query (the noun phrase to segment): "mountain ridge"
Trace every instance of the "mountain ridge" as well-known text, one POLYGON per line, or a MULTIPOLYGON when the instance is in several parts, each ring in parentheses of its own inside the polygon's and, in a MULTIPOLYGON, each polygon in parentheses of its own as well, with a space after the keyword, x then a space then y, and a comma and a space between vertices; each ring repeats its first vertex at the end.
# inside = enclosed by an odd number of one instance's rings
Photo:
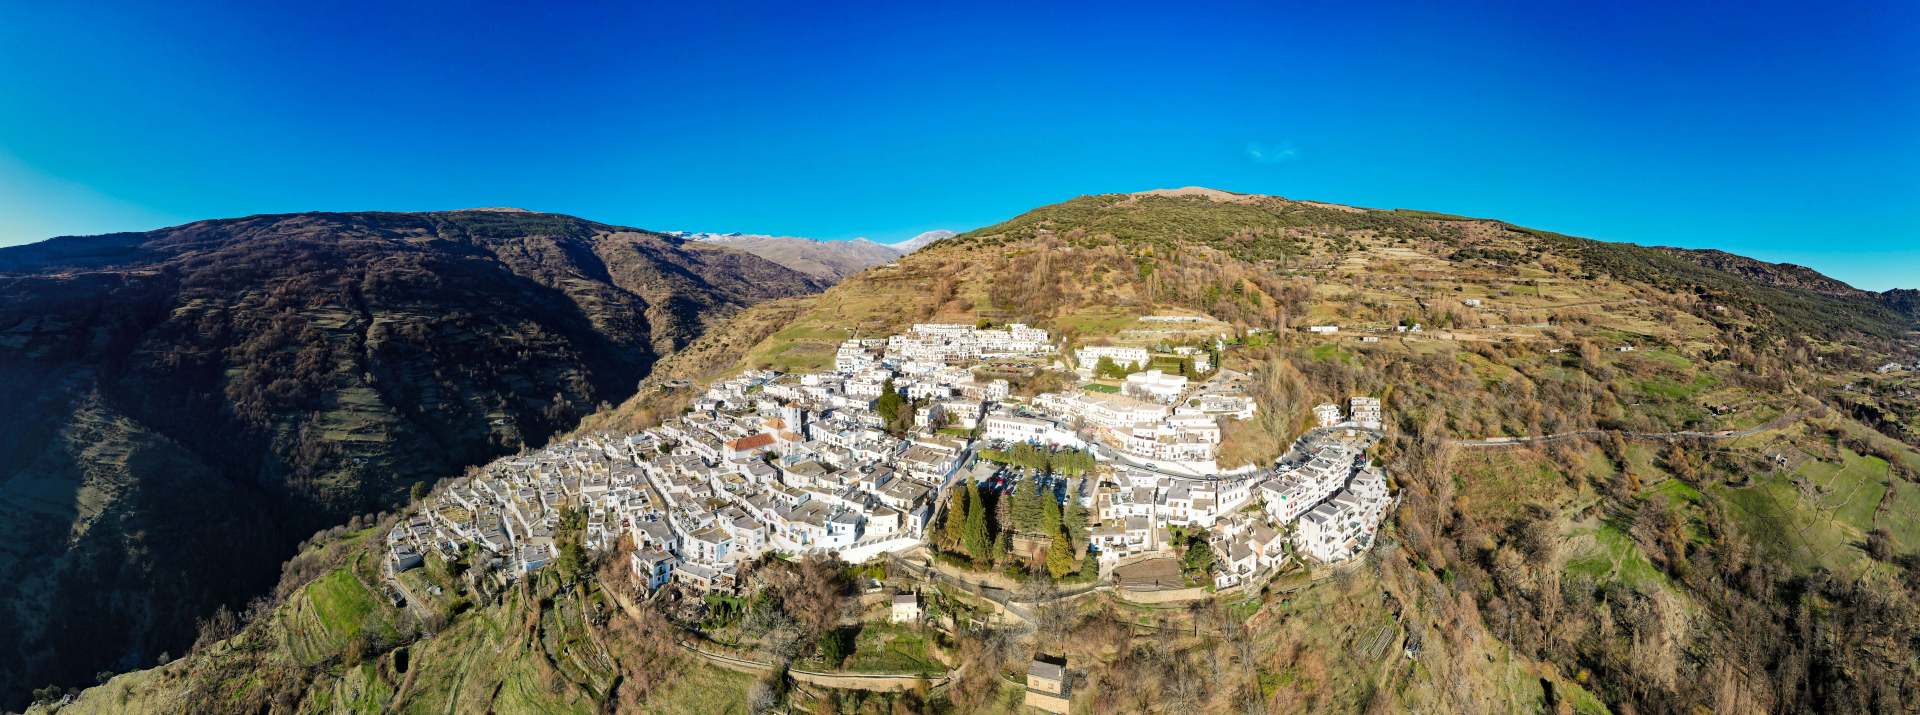
POLYGON ((141 662, 178 645, 217 604, 237 609, 271 577, 290 545, 311 530, 403 503, 409 487, 562 432, 601 402, 622 400, 660 357, 679 349, 733 313, 764 300, 815 293, 826 283, 742 251, 561 215, 519 211, 283 213, 198 221, 154 231, 60 238, 0 250, 0 459, 11 466, 0 481, 0 681, 0 699, 12 703, 28 687, 89 674, 130 654, 141 662), (217 518, 189 517, 161 484, 189 484, 229 505, 217 518), (221 533, 245 537, 231 549, 206 551, 221 533), (88 507, 77 512, 60 506, 76 493, 88 507), (121 570, 155 575, 121 580, 121 570))
POLYGON ((895 248, 861 238, 829 241, 799 237, 729 233, 723 234, 676 231, 667 233, 685 239, 742 250, 814 277, 830 285, 851 275, 897 258, 900 254, 895 248))
POLYGON ((909 240, 893 245, 894 249, 903 254, 911 254, 938 241, 958 235, 958 232, 944 229, 939 229, 922 233, 909 240))

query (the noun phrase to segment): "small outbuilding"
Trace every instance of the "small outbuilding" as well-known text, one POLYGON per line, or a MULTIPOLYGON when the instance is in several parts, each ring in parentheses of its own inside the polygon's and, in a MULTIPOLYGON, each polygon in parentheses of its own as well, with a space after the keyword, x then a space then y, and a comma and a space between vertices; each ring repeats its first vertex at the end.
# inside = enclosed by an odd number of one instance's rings
POLYGON ((890 621, 894 623, 911 623, 916 622, 920 619, 921 613, 918 594, 914 593, 897 594, 892 597, 890 621))
POLYGON ((1031 662, 1027 677, 1027 686, 1024 704, 1030 707, 1063 715, 1068 714, 1071 694, 1067 676, 1065 659, 1039 655, 1031 662))

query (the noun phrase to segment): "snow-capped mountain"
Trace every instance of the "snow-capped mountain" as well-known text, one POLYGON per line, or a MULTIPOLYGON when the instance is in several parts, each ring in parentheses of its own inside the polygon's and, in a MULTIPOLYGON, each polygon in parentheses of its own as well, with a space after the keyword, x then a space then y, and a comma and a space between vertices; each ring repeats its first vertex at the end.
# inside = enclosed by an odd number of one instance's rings
POLYGON ((842 241, 824 241, 800 237, 747 234, 738 232, 726 233, 668 231, 663 233, 684 239, 724 246, 744 251, 829 282, 836 283, 854 273, 894 260, 903 254, 896 248, 861 238, 842 241))
POLYGON ((903 255, 911 254, 930 244, 943 239, 958 235, 958 232, 943 229, 925 232, 907 241, 892 245, 891 248, 903 255))

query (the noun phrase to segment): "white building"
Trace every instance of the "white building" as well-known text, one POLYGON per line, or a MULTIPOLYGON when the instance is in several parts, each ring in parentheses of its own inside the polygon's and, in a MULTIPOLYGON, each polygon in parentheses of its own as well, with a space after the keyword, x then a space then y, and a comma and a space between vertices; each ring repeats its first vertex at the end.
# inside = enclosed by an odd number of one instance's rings
POLYGON ((1126 365, 1130 364, 1143 367, 1148 364, 1149 354, 1145 348, 1131 347, 1110 347, 1090 346, 1075 350, 1074 355, 1076 362, 1083 367, 1093 368, 1103 356, 1117 365, 1126 365))
POLYGON ((673 569, 681 562, 673 553, 664 549, 641 549, 633 552, 630 557, 630 563, 635 579, 644 584, 649 590, 658 588, 671 580, 673 569))
POLYGON ((891 623, 912 623, 918 621, 920 616, 920 609, 918 595, 914 593, 905 593, 892 596, 890 619, 891 623))
POLYGON ((1331 403, 1324 403, 1315 407, 1313 411, 1317 422, 1320 427, 1330 427, 1340 423, 1342 417, 1338 406, 1331 403))
POLYGON ((1380 398, 1366 397, 1353 397, 1350 401, 1351 420, 1369 428, 1380 428, 1382 421, 1382 404, 1380 398))
POLYGON ((982 437, 989 440, 1000 440, 1012 442, 1041 441, 1053 427, 1053 423, 1044 420, 1000 414, 987 416, 983 423, 982 437))
POLYGON ((1188 378, 1178 375, 1168 375, 1156 369, 1128 375, 1122 389, 1125 394, 1148 398, 1164 402, 1171 401, 1177 398, 1186 390, 1188 378))

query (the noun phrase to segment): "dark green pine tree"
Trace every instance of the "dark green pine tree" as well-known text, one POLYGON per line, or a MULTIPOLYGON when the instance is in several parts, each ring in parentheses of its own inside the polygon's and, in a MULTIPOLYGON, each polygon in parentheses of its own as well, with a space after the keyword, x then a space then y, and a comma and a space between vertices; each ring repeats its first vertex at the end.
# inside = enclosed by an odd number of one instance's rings
POLYGON ((1056 534, 1048 548, 1046 556, 1046 564, 1049 571, 1054 578, 1062 578, 1076 570, 1076 564, 1074 558, 1074 551, 1069 541, 1064 535, 1056 534))
POLYGON ((903 396, 896 391, 892 378, 888 378, 883 381, 882 392, 875 405, 875 410, 885 421, 889 429, 898 430, 903 418, 910 424, 914 412, 903 396))
POLYGON ((1078 500, 1070 499, 1067 503, 1063 521, 1065 533, 1076 543, 1084 543, 1089 536, 1088 513, 1086 509, 1078 500))
POLYGON ((978 507, 981 503, 977 482, 970 477, 968 481, 967 498, 969 506, 965 524, 965 544, 969 555, 978 560, 989 559, 992 542, 991 536, 988 532, 985 510, 978 507))
POLYGON ((1042 506, 1042 521, 1041 526, 1043 533, 1050 535, 1056 535, 1060 532, 1062 521, 1062 515, 1060 507, 1054 495, 1050 493, 1043 493, 1039 496, 1042 506))
POLYGON ((1012 519, 1016 529, 1022 532, 1035 533, 1040 531, 1042 524, 1042 507, 1037 492, 1037 482, 1029 481, 1019 485, 1013 496, 1012 511, 1012 519))
POLYGON ((968 509, 967 490, 955 489, 951 496, 945 527, 946 537, 953 543, 962 545, 966 534, 965 530, 968 517, 968 509))

